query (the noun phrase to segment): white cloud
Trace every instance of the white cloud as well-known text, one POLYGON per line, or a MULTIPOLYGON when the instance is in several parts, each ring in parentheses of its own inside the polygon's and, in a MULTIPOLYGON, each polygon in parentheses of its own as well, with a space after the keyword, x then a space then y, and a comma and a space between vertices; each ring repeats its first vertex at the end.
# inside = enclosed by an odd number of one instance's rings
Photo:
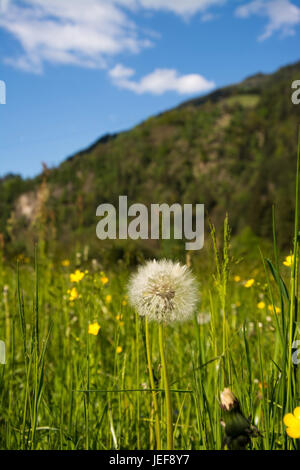
POLYGON ((121 88, 130 90, 138 94, 149 93, 156 95, 160 95, 168 91, 173 91, 182 94, 189 94, 205 92, 211 90, 215 85, 215 83, 206 79, 202 76, 198 74, 179 75, 175 69, 157 69, 145 76, 139 81, 135 81, 129 78, 135 73, 132 69, 128 69, 119 63, 115 68, 110 71, 110 75, 117 86, 121 88))
MULTIPOLYGON (((22 49, 20 55, 4 58, 5 62, 27 71, 42 72, 45 63, 72 65, 93 68, 107 68, 110 59, 124 53, 138 53, 158 40, 158 34, 140 29, 135 21, 136 13, 145 10, 155 11, 160 10, 168 11, 178 15, 185 19, 197 13, 201 14, 202 21, 208 21, 216 17, 210 8, 225 4, 229 0, 0 0, 0 27, 12 35, 19 43, 22 49)), ((300 23, 300 9, 293 4, 291 0, 249 0, 235 11, 237 16, 245 18, 251 15, 260 15, 268 18, 268 24, 260 39, 266 39, 276 31, 280 31, 286 35, 294 33, 296 25, 300 23)), ((196 75, 191 75, 189 80, 200 85, 196 75)), ((129 81, 131 87, 136 82, 129 81)), ((131 78, 132 74, 122 78, 131 78)), ((115 71, 121 73, 122 69, 115 71)))
POLYGON ((0 12, 5 12, 7 10, 9 3, 10 0, 0 0, 0 12))
POLYGON ((116 55, 125 51, 135 53, 150 45, 150 40, 141 38, 137 31, 137 27, 122 10, 115 5, 113 1, 103 0, 45 0, 24 0, 22 4, 15 0, 12 0, 0 16, 0 26, 14 36, 20 43, 24 52, 20 57, 14 58, 10 57, 7 61, 24 69, 38 72, 42 70, 45 60, 52 63, 80 65, 86 67, 104 67, 107 57, 116 55))
POLYGON ((292 4, 290 0, 256 0, 239 7, 236 11, 236 15, 241 18, 247 18, 252 15, 258 15, 268 17, 268 23, 263 33, 259 38, 259 40, 264 40, 270 37, 274 32, 279 31, 284 35, 291 35, 295 34, 295 27, 300 24, 300 8, 293 4, 292 4))
POLYGON ((41 72, 45 62, 57 64, 71 64, 86 67, 105 67, 108 57, 115 56, 123 52, 139 53, 143 48, 151 46, 154 35, 142 32, 131 18, 131 12, 143 9, 158 10, 168 10, 183 16, 189 16, 199 11, 203 12, 211 6, 222 3, 227 0, 97 0, 0 0, 1 11, 0 26, 12 35, 22 45, 23 53, 18 57, 7 57, 6 62, 28 71, 41 72))
POLYGON ((152 45, 153 35, 147 33, 147 38, 139 29, 130 14, 134 10, 148 9, 155 10, 161 9, 170 11, 184 16, 191 15, 199 11, 203 11, 213 5, 223 3, 223 0, 89 0, 37 0, 0 0, 1 11, 0 22, 0 27, 6 30, 22 45, 23 53, 18 57, 9 57, 4 61, 27 71, 42 72, 44 62, 59 64, 71 64, 86 67, 105 67, 108 57, 115 56, 123 52, 138 53, 144 48, 152 45))
POLYGON ((114 68, 110 70, 109 75, 115 80, 119 80, 126 79, 130 77, 135 74, 135 71, 132 69, 126 67, 121 64, 117 64, 114 68))
POLYGON ((170 11, 185 17, 190 16, 198 12, 202 12, 208 9, 213 6, 224 4, 228 0, 114 0, 118 3, 133 8, 143 8, 153 10, 163 10, 170 11))

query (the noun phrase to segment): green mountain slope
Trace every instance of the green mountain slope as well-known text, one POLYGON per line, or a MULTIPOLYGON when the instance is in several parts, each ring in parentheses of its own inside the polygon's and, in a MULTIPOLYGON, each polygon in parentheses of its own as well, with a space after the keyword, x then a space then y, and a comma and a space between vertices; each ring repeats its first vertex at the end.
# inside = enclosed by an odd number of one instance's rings
POLYGON ((158 203, 204 203, 211 219, 218 225, 223 221, 226 211, 229 215, 234 235, 247 227, 260 237, 271 237, 271 205, 276 204, 277 218, 281 244, 285 244, 293 223, 295 170, 298 127, 300 123, 300 107, 291 103, 291 82, 300 78, 300 62, 283 68, 271 75, 256 75, 239 84, 218 90, 207 96, 191 100, 176 108, 149 119, 130 131, 102 138, 88 149, 71 157, 55 169, 47 170, 35 179, 23 181, 20 177, 10 176, 0 181, 0 231, 6 246, 15 246, 18 251, 33 244, 32 240, 42 233, 46 239, 55 239, 63 246, 67 246, 79 239, 96 245, 95 227, 97 223, 96 208, 100 203, 109 202, 118 205, 118 195, 128 195, 129 202, 158 203))

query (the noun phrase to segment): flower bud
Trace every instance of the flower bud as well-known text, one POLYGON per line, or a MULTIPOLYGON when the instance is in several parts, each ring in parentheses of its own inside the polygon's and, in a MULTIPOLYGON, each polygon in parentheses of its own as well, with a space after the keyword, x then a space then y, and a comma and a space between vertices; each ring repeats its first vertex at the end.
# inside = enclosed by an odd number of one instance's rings
POLYGON ((250 420, 246 419, 241 410, 239 402, 232 392, 229 388, 226 388, 220 393, 221 405, 224 415, 224 420, 222 423, 225 429, 225 436, 223 446, 231 450, 245 450, 251 439, 249 438, 259 435, 259 433, 255 426, 251 425, 250 420))

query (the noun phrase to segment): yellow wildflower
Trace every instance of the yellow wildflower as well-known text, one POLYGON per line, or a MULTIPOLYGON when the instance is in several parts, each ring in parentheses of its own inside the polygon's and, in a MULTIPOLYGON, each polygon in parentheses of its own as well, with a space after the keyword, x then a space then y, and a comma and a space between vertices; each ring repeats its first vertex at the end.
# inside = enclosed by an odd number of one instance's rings
POLYGON ((110 303, 112 300, 112 296, 108 294, 107 296, 106 294, 105 301, 106 303, 110 303))
POLYGON ((294 410, 293 414, 291 413, 286 414, 283 420, 286 427, 287 425, 286 433, 287 431, 288 436, 295 439, 300 438, 300 407, 296 407, 294 410))
POLYGON ((77 269, 75 272, 76 273, 71 273, 70 276, 70 281, 73 282, 77 283, 81 281, 85 275, 85 273, 80 271, 80 270, 77 269))
POLYGON ((79 296, 77 289, 75 287, 70 290, 68 290, 69 296, 69 298, 70 302, 71 302, 77 299, 79 296))
POLYGON ((118 346, 116 350, 117 354, 118 354, 122 353, 122 349, 123 350, 121 346, 118 346))
POLYGON ((234 281, 238 283, 238 281, 239 283, 241 279, 239 275, 235 275, 237 276, 234 276, 234 281))
POLYGON ((262 301, 261 301, 257 304, 257 308, 261 310, 265 308, 265 303, 262 301))
POLYGON ((288 255, 290 256, 286 256, 285 261, 283 263, 285 266, 290 267, 293 265, 294 261, 294 255, 288 255))
POLYGON ((68 259, 64 259, 66 260, 63 260, 61 264, 62 264, 63 267, 68 267, 70 265, 70 261, 68 259))
POLYGON ((108 280, 107 276, 103 275, 100 279, 100 280, 104 286, 106 284, 109 282, 109 278, 108 280))
POLYGON ((121 321, 123 320, 123 316, 121 313, 120 315, 116 315, 116 319, 119 323, 121 327, 121 324, 125 324, 121 321))
POLYGON ((281 311, 279 307, 275 306, 273 308, 273 305, 269 305, 268 308, 268 309, 270 312, 274 312, 274 308, 275 309, 275 313, 277 314, 281 312, 279 311, 281 311))
POLYGON ((260 383, 259 381, 258 386, 261 391, 262 389, 263 388, 267 388, 268 386, 266 382, 264 380, 263 386, 261 381, 260 383))
POLYGON ((93 322, 95 323, 89 324, 88 331, 88 333, 92 335, 97 336, 101 327, 100 326, 97 322, 93 322))
POLYGON ((255 280, 252 278, 250 279, 245 282, 244 287, 249 288, 255 283, 255 280))
POLYGON ((125 300, 122 301, 122 306, 126 306, 127 305, 127 301, 125 300))

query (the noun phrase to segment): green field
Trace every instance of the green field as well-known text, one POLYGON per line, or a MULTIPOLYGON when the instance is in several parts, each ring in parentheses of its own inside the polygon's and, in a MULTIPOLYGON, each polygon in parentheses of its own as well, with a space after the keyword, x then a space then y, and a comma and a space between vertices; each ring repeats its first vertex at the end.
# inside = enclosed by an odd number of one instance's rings
MULTIPOLYGON (((158 340, 158 324, 149 322, 149 337, 155 394, 151 392, 147 363, 145 335, 145 322, 129 305, 126 287, 130 271, 124 262, 103 272, 100 260, 89 260, 87 251, 75 253, 70 260, 53 261, 45 252, 42 244, 36 247, 35 260, 20 256, 17 263, 1 258, 0 271, 1 305, 1 338, 6 343, 6 365, 1 365, 0 410, 0 445, 2 449, 151 449, 167 447, 166 396, 158 340), (161 442, 157 444, 153 400, 157 403, 161 442)), ((228 224, 225 219, 224 241, 220 248, 208 243, 204 264, 201 255, 186 257, 197 278, 200 300, 193 319, 183 324, 174 324, 165 326, 165 349, 172 399, 172 430, 175 449, 222 449, 224 430, 221 424, 220 392, 228 386, 239 400, 244 414, 257 428, 260 433, 251 439, 249 449, 295 449, 297 442, 286 435, 283 417, 299 404, 299 370, 291 361, 291 341, 298 336, 294 295, 297 285, 297 267, 287 253, 277 254, 276 246, 270 262, 257 250, 256 264, 235 258, 230 249, 228 224)))

